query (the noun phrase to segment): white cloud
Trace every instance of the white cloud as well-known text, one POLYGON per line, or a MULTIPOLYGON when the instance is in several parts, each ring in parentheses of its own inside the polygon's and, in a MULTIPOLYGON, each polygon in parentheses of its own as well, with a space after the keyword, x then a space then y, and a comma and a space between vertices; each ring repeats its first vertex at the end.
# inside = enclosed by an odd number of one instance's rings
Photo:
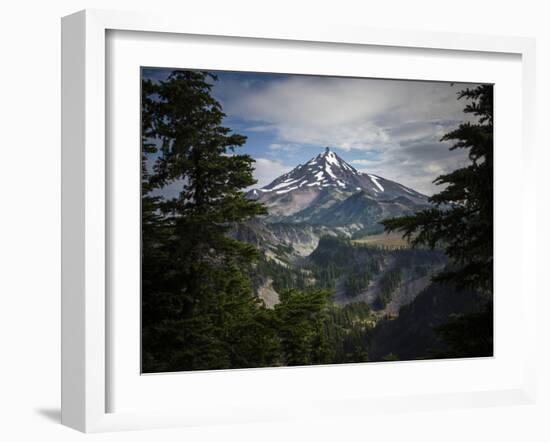
POLYGON ((400 183, 427 195, 431 195, 442 190, 442 186, 436 186, 432 181, 440 175, 448 173, 467 164, 468 160, 467 152, 461 148, 453 151, 448 151, 449 143, 420 143, 409 146, 405 149, 396 149, 383 155, 379 155, 374 159, 367 160, 361 159, 352 160, 351 163, 361 171, 367 173, 372 173, 400 183))
POLYGON ((272 143, 268 146, 270 150, 279 151, 295 152, 295 151, 301 147, 297 144, 285 143, 272 143))
POLYGON ((281 162, 276 160, 272 160, 265 158, 255 158, 254 169, 254 177, 258 182, 253 187, 255 188, 262 187, 270 183, 275 179, 287 172, 292 170, 293 166, 286 165, 281 162))
POLYGON ((464 103, 456 101, 456 94, 464 85, 444 83, 362 79, 292 76, 285 79, 269 82, 263 89, 251 91, 241 90, 227 102, 227 112, 257 123, 253 131, 275 131, 279 144, 315 144, 335 146, 345 150, 356 149, 367 150, 378 149, 385 146, 399 145, 401 141, 409 142, 428 136, 442 135, 441 127, 437 128, 437 122, 462 120, 464 103))

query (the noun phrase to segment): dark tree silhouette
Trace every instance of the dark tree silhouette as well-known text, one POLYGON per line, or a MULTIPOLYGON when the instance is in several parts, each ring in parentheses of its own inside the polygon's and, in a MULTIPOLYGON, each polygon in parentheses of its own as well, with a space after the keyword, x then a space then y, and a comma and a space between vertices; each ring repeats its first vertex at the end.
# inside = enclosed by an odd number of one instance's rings
POLYGON ((445 135, 441 140, 455 140, 455 144, 449 149, 467 149, 471 162, 468 166, 438 177, 434 182, 446 187, 429 199, 436 207, 421 211, 413 215, 385 220, 383 224, 387 232, 399 231, 415 245, 426 245, 432 248, 440 245, 452 260, 453 266, 440 274, 435 279, 440 282, 452 282, 460 288, 471 288, 491 294, 493 282, 493 86, 483 85, 473 89, 467 89, 459 93, 459 99, 464 98, 472 101, 465 107, 464 112, 478 117, 478 122, 464 122, 455 130, 445 135))
POLYGON ((439 355, 449 357, 487 356, 493 353, 493 313, 492 304, 493 282, 493 85, 482 85, 472 89, 467 89, 459 93, 458 99, 464 98, 470 101, 463 111, 476 117, 478 121, 461 123, 458 128, 445 135, 442 140, 455 140, 451 149, 468 149, 469 158, 471 162, 468 166, 438 177, 434 182, 446 188, 429 199, 436 206, 409 216, 390 219, 383 222, 386 231, 399 231, 415 245, 443 248, 452 261, 451 265, 435 277, 434 281, 450 283, 459 289, 472 289, 481 293, 487 300, 484 310, 475 314, 454 316, 446 323, 437 327, 436 331, 449 346, 449 350, 439 355))
POLYGON ((155 82, 144 80, 142 86, 142 265, 143 371, 164 371, 223 368, 246 366, 262 366, 273 362, 273 334, 263 319, 258 299, 254 297, 241 270, 255 258, 256 250, 251 245, 231 239, 227 234, 233 224, 265 212, 262 205, 246 199, 242 190, 255 183, 252 174, 252 159, 247 155, 239 155, 233 152, 246 141, 246 137, 233 133, 221 124, 224 116, 219 103, 211 96, 211 74, 202 71, 172 71, 165 81, 155 82), (178 187, 179 194, 174 198, 159 197, 169 185, 178 187), (153 167, 147 165, 147 161, 153 161, 153 167))
POLYGON ((289 288, 294 285, 305 286, 304 274, 273 263, 263 256, 257 261, 257 251, 252 245, 233 239, 229 233, 234 226, 265 212, 264 205, 246 199, 242 190, 253 184, 252 160, 249 156, 236 154, 235 150, 244 144, 246 137, 233 133, 221 124, 224 116, 220 105, 210 94, 215 75, 205 72, 177 70, 164 81, 155 82, 144 79, 142 83, 142 371, 152 372, 349 362, 366 360, 368 306, 362 303, 340 309, 328 304, 328 292, 320 290, 301 291, 289 288), (280 303, 268 310, 250 288, 259 283, 254 276, 269 268, 280 293, 280 303), (174 197, 166 190, 174 188, 179 191, 174 197))

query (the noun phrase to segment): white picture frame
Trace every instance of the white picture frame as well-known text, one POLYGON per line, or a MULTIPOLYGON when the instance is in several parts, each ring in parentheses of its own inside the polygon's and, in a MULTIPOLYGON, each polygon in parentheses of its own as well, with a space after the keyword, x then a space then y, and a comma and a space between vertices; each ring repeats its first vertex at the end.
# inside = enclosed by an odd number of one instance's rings
MULTIPOLYGON (((108 253, 111 230, 107 227, 111 200, 108 183, 109 161, 106 122, 110 117, 107 106, 109 89, 106 74, 108 52, 107 32, 149 32, 174 35, 215 36, 222 38, 266 39, 290 44, 311 43, 384 48, 423 49, 438 52, 469 52, 483 59, 484 54, 509 54, 520 58, 521 72, 521 144, 518 148, 522 161, 521 210, 517 220, 521 223, 521 239, 517 245, 521 267, 521 295, 525 312, 519 317, 525 337, 534 337, 535 324, 525 318, 536 316, 536 292, 533 261, 535 255, 535 192, 527 191, 533 175, 535 148, 534 132, 535 86, 535 47, 533 39, 440 33, 362 29, 320 24, 296 27, 279 23, 253 22, 218 22, 199 17, 186 21, 178 17, 156 16, 149 14, 88 10, 62 18, 62 361, 62 423, 83 432, 91 432, 206 424, 220 422, 241 422, 330 415, 364 415, 376 410, 392 412, 401 410, 482 406, 516 403, 533 403, 536 395, 534 338, 527 340, 521 362, 521 375, 507 386, 487 390, 478 387, 460 392, 449 393, 438 387, 427 394, 393 394, 374 398, 364 395, 318 398, 312 399, 305 408, 299 404, 274 404, 271 408, 253 407, 254 390, 250 391, 248 402, 235 399, 233 412, 225 413, 209 412, 199 407, 192 413, 184 408, 168 410, 158 407, 128 411, 111 411, 108 397, 113 386, 109 375, 113 359, 108 330, 112 320, 107 290, 109 284, 108 253)), ((216 374, 215 382, 255 382, 243 380, 243 371, 236 370, 216 374)), ((356 364, 350 367, 330 367, 330 371, 346 369, 350 376, 357 376, 364 365, 356 364)), ((171 377, 165 376, 162 383, 169 386, 171 377)), ((272 370, 256 376, 274 376, 272 370)))

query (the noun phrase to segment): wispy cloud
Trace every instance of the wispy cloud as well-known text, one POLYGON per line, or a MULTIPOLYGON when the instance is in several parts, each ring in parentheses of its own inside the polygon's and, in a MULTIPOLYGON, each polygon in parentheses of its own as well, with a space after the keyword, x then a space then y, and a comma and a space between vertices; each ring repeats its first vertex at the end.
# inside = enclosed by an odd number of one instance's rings
POLYGON ((302 147, 298 144, 294 143, 271 143, 268 147, 270 148, 268 149, 275 151, 296 152, 296 150, 300 149, 302 147))
POLYGON ((409 186, 424 194, 431 195, 442 189, 432 183, 435 178, 442 174, 448 173, 467 164, 467 154, 462 150, 449 151, 450 143, 428 142, 413 143, 402 149, 395 149, 370 159, 357 159, 350 161, 359 171, 373 173, 409 186))
POLYGON ((280 144, 328 144, 346 150, 356 149, 369 150, 413 140, 430 134, 437 137, 440 133, 434 132, 442 127, 440 123, 463 119, 463 103, 457 103, 456 93, 463 86, 456 84, 382 80, 287 76, 282 79, 274 80, 248 94, 244 90, 227 100, 227 111, 256 123, 250 130, 259 131, 265 130, 276 131, 280 144))
POLYGON ((254 176, 258 181, 258 183, 252 187, 262 187, 270 183, 281 175, 291 170, 295 166, 285 164, 280 161, 268 159, 269 158, 256 158, 254 165, 254 176))

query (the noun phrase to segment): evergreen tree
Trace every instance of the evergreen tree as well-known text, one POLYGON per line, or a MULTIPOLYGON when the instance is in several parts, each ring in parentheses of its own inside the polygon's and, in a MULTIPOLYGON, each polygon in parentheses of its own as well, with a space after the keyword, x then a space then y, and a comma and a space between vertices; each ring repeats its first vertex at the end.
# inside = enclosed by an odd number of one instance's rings
POLYGON ((474 115, 478 121, 461 123, 457 129, 445 135, 442 140, 455 140, 451 149, 467 149, 471 163, 467 166, 438 177, 434 183, 447 186, 429 199, 436 206, 409 216, 391 219, 382 222, 386 231, 401 231, 414 245, 441 246, 452 261, 451 266, 434 277, 435 281, 452 283, 459 289, 473 289, 483 294, 487 299, 484 310, 475 314, 454 316, 446 323, 435 329, 450 348, 439 356, 453 357, 488 356, 493 354, 493 319, 492 302, 493 280, 493 85, 482 85, 472 89, 467 89, 459 93, 459 98, 470 100, 463 112, 474 115))
POLYGON ((323 326, 326 320, 326 312, 328 293, 323 291, 302 292, 294 290, 288 290, 280 295, 280 303, 276 305, 274 310, 277 330, 280 336, 284 360, 284 365, 308 365, 318 363, 329 363, 332 359, 331 346, 328 341, 323 326))
POLYGON ((445 135, 441 140, 456 140, 451 149, 468 149, 469 158, 471 162, 468 166, 437 177, 434 183, 446 186, 443 190, 430 198, 435 207, 418 212, 413 215, 385 220, 383 224, 387 232, 400 231, 415 245, 441 246, 452 260, 453 266, 436 277, 436 281, 451 281, 461 288, 471 288, 491 293, 493 283, 493 93, 493 87, 489 85, 482 85, 472 89, 467 89, 459 93, 459 99, 464 98, 470 100, 463 112, 477 116, 478 122, 465 122, 456 129, 445 135))
POLYGON ((255 259, 256 251, 251 245, 231 239, 227 234, 232 225, 265 212, 262 205, 246 199, 242 190, 255 182, 252 176, 252 159, 247 155, 237 155, 234 150, 245 143, 246 138, 222 126, 223 114, 220 104, 211 96, 213 75, 205 72, 176 70, 165 81, 155 82, 144 80, 142 87, 142 170, 142 267, 143 371, 165 371, 270 365, 276 357, 276 336, 263 319, 265 313, 251 291, 241 269, 255 259), (176 186, 181 190, 175 198, 159 197, 168 186, 176 186), (152 157, 154 162, 153 167, 147 166, 152 157))

